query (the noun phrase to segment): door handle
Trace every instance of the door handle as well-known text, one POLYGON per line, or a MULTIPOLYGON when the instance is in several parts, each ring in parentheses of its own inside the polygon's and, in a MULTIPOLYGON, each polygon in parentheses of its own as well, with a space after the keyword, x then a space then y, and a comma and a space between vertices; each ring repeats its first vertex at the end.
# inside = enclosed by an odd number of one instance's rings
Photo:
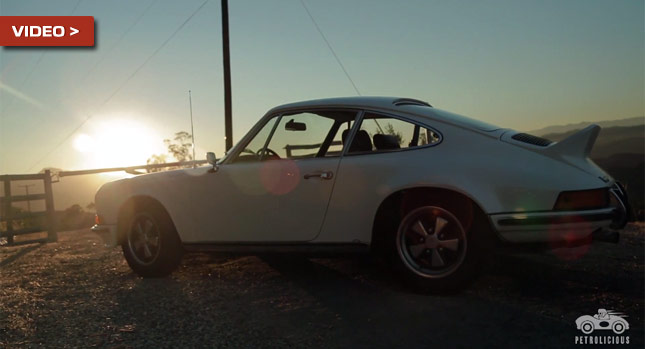
POLYGON ((304 175, 304 179, 308 179, 316 177, 321 178, 319 179, 329 180, 333 178, 333 172, 329 171, 325 171, 323 172, 312 173, 306 174, 304 175))

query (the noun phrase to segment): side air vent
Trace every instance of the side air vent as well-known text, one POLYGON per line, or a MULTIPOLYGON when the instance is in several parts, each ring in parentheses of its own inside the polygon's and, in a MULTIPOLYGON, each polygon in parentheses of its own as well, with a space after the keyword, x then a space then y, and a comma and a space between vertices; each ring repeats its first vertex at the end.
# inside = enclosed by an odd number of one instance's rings
POLYGON ((545 147, 553 143, 553 142, 547 139, 535 136, 525 133, 518 133, 514 135, 511 137, 515 140, 526 143, 538 146, 545 147))
POLYGON ((393 104, 396 106, 410 105, 414 105, 432 107, 429 103, 419 100, 407 98, 402 98, 394 101, 393 104))

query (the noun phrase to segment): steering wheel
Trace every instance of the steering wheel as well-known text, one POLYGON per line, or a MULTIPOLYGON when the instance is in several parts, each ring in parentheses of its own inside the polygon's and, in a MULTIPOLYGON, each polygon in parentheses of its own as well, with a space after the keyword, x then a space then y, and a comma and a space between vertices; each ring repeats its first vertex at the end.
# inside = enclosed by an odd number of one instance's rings
POLYGON ((262 149, 258 150, 257 154, 260 158, 261 156, 267 154, 276 157, 277 159, 281 159, 281 157, 273 150, 267 147, 267 148, 262 149), (262 154, 262 152, 264 149, 264 154, 262 154))

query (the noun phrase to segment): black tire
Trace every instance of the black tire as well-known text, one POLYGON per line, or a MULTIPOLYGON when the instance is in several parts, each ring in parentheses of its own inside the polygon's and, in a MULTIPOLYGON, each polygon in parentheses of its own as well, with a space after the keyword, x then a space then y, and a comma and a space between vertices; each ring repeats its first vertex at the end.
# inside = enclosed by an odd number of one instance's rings
POLYGON ((394 233, 389 234, 389 258, 396 274, 415 290, 426 293, 450 294, 460 291, 475 280, 481 270, 486 234, 472 232, 482 224, 473 212, 472 207, 465 207, 463 202, 451 200, 436 200, 416 203, 411 207, 403 208, 401 217, 397 222, 394 233), (417 224, 417 228, 412 229, 412 224, 417 224), (419 233, 424 228, 426 235, 419 233), (422 227, 418 228, 418 222, 422 222, 422 227), (435 229, 440 233, 435 235, 435 229))
POLYGON ((586 321, 581 324, 580 329, 584 334, 589 334, 593 332, 595 328, 592 322, 590 321, 586 321))
POLYGON ((617 321, 618 322, 614 322, 612 326, 612 329, 614 333, 619 335, 621 334, 627 329, 624 323, 617 321))
POLYGON ((122 244, 123 253, 128 264, 133 271, 142 277, 160 277, 167 276, 175 270, 180 263, 184 251, 179 237, 172 221, 164 209, 153 205, 148 205, 135 211, 128 219, 122 244))

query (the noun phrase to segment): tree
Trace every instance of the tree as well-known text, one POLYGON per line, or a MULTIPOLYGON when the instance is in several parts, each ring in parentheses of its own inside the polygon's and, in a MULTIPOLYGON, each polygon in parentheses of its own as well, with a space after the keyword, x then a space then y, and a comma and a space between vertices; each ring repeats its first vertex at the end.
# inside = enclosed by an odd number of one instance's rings
MULTIPOLYGON (((168 150, 168 154, 154 154, 147 160, 147 164, 162 164, 167 162, 168 155, 172 156, 176 161, 181 162, 193 160, 192 153, 192 135, 185 131, 176 132, 173 139, 164 139, 164 143, 168 150)), ((147 172, 158 172, 163 170, 160 168, 155 168, 151 169, 147 169, 147 172)), ((175 169, 179 167, 171 167, 175 169)))
POLYGON ((428 140, 427 137, 426 132, 420 132, 419 137, 418 145, 424 145, 428 144, 428 140))
POLYGON ((384 130, 386 134, 391 135, 396 137, 399 145, 402 145, 403 143, 403 137, 401 133, 396 131, 391 123, 389 123, 385 126, 385 130, 384 130))
POLYGON ((168 148, 168 152, 176 159, 181 162, 186 161, 192 160, 191 149, 192 151, 192 141, 191 143, 192 136, 189 132, 181 131, 176 133, 173 142, 169 139, 165 139, 164 142, 168 148))
MULTIPOLYGON (((40 221, 42 220, 42 217, 29 216, 29 212, 27 212, 22 208, 14 206, 10 207, 11 216, 15 217, 19 215, 27 213, 28 215, 27 217, 17 218, 12 219, 12 226, 16 229, 30 227, 38 226, 40 221)), ((5 209, 4 205, 0 205, 0 217, 5 216, 5 209)), ((0 224, 0 230, 6 230, 6 222, 0 224)))
POLYGON ((85 211, 83 209, 79 204, 73 204, 73 205, 69 207, 64 211, 66 215, 70 215, 71 216, 80 214, 85 211))
MULTIPOLYGON (((148 160, 147 158, 147 163, 148 165, 153 164, 161 164, 166 163, 167 154, 153 154, 148 160)), ((162 171, 162 168, 148 168, 147 171, 149 173, 154 172, 158 172, 162 171)))
POLYGON ((80 204, 74 204, 67 208, 59 214, 58 228, 61 230, 70 230, 82 228, 86 227, 90 227, 93 223, 93 214, 86 212, 80 204))

